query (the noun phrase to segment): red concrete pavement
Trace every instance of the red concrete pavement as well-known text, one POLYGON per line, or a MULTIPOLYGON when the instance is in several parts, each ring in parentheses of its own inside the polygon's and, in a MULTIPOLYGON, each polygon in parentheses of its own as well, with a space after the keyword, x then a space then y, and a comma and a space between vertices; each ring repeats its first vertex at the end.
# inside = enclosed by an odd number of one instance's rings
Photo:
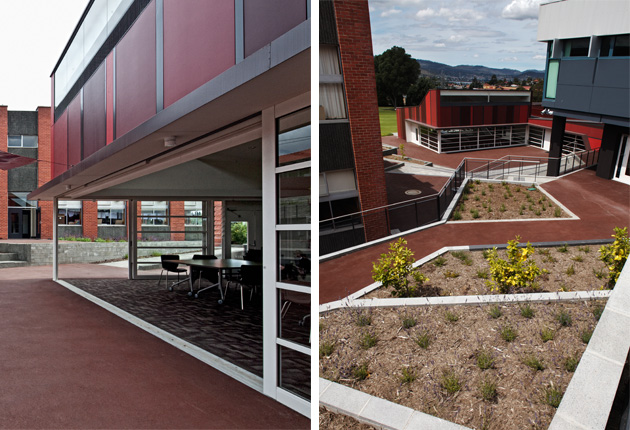
MULTIPOLYGON (((283 429, 310 428, 310 420, 234 380, 51 281, 51 266, 4 269, 0 271, 0 428, 20 429, 53 428, 108 428, 123 429, 158 428, 237 429, 254 428, 283 429)), ((66 276, 89 277, 125 276, 126 270, 94 265, 69 265, 61 267, 60 273, 66 276)))
MULTIPOLYGON (((582 170, 541 186, 581 219, 577 220, 523 221, 483 223, 448 223, 418 232, 405 235, 408 245, 415 252, 415 258, 419 259, 445 246, 500 244, 520 235, 522 241, 539 242, 596 239, 609 239, 615 227, 630 226, 630 187, 621 183, 598 178, 593 170, 582 170)), ((381 243, 329 261, 320 262, 320 280, 319 291, 320 303, 325 303, 342 298, 372 283, 371 274, 372 262, 376 261, 380 255, 388 251, 388 243, 381 243)))

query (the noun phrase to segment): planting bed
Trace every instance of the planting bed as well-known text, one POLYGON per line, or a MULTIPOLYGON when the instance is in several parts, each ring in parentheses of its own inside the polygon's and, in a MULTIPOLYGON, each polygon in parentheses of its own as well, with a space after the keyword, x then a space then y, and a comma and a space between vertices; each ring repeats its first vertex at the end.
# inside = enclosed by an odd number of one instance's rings
MULTIPOLYGON (((320 376, 365 392, 462 425, 477 429, 512 429, 547 428, 555 412, 555 408, 568 384, 606 302, 606 300, 563 303, 516 304, 473 306, 443 306, 365 309, 347 308, 324 313, 320 317, 320 376)), ((320 419, 321 428, 347 428, 346 419, 327 412, 320 419)))
POLYGON ((475 181, 468 182, 460 199, 451 216, 450 220, 454 221, 461 220, 493 220, 551 218, 569 218, 570 216, 536 187, 503 183, 475 181))
MULTIPOLYGON (((588 246, 563 246, 552 248, 536 248, 532 258, 541 269, 546 269, 549 273, 540 276, 538 281, 539 287, 538 292, 581 291, 599 290, 606 282, 608 271, 604 263, 598 260, 600 244, 588 246)), ((495 294, 486 283, 486 277, 490 276, 489 265, 485 259, 482 251, 461 251, 457 252, 448 252, 421 266, 418 270, 427 276, 430 280, 417 289, 416 296, 423 297, 495 294)), ((365 298, 391 298, 392 289, 380 288, 365 296, 365 298)), ((499 257, 505 258, 506 250, 499 250, 499 257)), ((519 292, 534 292, 531 288, 519 292)))

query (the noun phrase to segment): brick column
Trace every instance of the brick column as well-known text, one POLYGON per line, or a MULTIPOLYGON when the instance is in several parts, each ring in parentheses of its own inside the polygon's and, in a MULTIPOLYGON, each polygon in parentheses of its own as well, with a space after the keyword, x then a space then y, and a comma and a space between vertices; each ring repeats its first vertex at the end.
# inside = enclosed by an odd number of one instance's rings
MULTIPOLYGON (((213 226, 214 242, 214 246, 221 248, 223 243, 223 219, 222 215, 223 201, 214 201, 214 217, 213 226)), ((214 254, 214 249, 212 249, 210 253, 214 254)))
MULTIPOLYGON (((183 201, 170 201, 170 215, 175 216, 182 216, 185 214, 184 203, 183 201)), ((170 218, 170 224, 171 222, 170 229, 173 231, 185 231, 185 218, 170 218)), ((185 241, 185 233, 171 233, 171 240, 176 241, 185 241)))
MULTIPOLYGON (((40 187, 52 179, 52 138, 51 133, 52 129, 51 120, 51 108, 47 107, 38 107, 38 161, 38 187, 40 187)), ((41 239, 52 239, 53 235, 53 224, 54 220, 53 205, 52 201, 41 201, 37 204, 40 209, 41 221, 41 239)))
MULTIPOLYGON (((335 0, 334 4, 339 45, 348 110, 360 204, 363 211, 373 208, 388 205, 380 131, 375 75, 368 2, 352 0, 335 0)), ((364 218, 366 240, 370 241, 388 235, 387 220, 384 212, 377 212, 364 218)))
POLYGON ((98 238, 98 203, 95 201, 83 201, 82 210, 82 215, 83 237, 94 239, 98 238))
MULTIPOLYGON (((0 239, 8 239, 8 175, 6 170, 0 170, 0 239)), ((7 152, 8 138, 8 119, 7 106, 0 106, 0 150, 6 152, 7 152)))

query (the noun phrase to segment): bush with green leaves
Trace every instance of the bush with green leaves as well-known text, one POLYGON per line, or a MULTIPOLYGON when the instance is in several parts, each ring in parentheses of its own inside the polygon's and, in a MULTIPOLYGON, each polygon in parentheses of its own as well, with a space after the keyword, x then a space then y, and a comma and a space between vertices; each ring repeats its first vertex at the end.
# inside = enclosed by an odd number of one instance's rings
POLYGON ((518 290, 528 287, 535 289, 537 286, 536 280, 543 272, 537 265, 535 261, 529 257, 535 253, 533 246, 528 242, 526 247, 520 248, 518 247, 520 236, 516 236, 515 240, 508 241, 507 252, 507 260, 500 258, 497 249, 493 248, 488 254, 486 258, 490 266, 491 279, 485 282, 493 290, 504 294, 514 290, 518 290))
POLYGON ((615 239, 613 243, 609 245, 602 246, 599 251, 600 255, 599 258, 607 267, 609 271, 608 282, 604 287, 610 288, 612 289, 616 283, 627 259, 630 251, 630 240, 627 227, 621 228, 616 227, 612 236, 615 239))
POLYGON ((379 282, 385 287, 389 287, 393 288, 392 295, 398 297, 412 297, 415 293, 416 289, 429 279, 413 267, 414 260, 412 251, 406 247, 407 243, 405 239, 399 237, 398 241, 390 243, 389 253, 381 255, 378 263, 373 263, 372 276, 374 281, 379 282), (409 279, 413 277, 413 282, 409 279))

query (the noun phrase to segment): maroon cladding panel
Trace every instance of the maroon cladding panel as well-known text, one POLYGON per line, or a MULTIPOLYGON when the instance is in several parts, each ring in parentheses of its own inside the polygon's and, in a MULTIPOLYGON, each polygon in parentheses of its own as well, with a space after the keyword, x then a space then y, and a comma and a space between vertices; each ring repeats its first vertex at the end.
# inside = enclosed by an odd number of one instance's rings
POLYGON ((244 53, 246 57, 269 43, 307 19, 306 0, 244 0, 244 38, 245 46, 244 53))
POLYGON ((82 151, 81 144, 81 98, 80 93, 70 102, 67 110, 68 116, 68 130, 67 134, 68 138, 68 166, 71 167, 78 164, 82 159, 81 155, 82 151))
POLYGON ((53 127, 54 131, 53 155, 52 160, 53 164, 52 173, 53 178, 66 171, 67 169, 67 150, 68 146, 67 139, 67 117, 68 111, 66 110, 59 118, 53 127))
POLYGON ((151 2, 136 21, 116 47, 116 138, 120 137, 156 114, 156 33, 155 2, 151 2))
POLYGON ((234 0, 165 0, 164 5, 164 106, 166 107, 215 77, 235 64, 235 33, 234 0))
POLYGON ((83 148, 83 158, 86 158, 106 145, 106 84, 105 63, 104 61, 88 81, 84 87, 84 125, 83 148))

